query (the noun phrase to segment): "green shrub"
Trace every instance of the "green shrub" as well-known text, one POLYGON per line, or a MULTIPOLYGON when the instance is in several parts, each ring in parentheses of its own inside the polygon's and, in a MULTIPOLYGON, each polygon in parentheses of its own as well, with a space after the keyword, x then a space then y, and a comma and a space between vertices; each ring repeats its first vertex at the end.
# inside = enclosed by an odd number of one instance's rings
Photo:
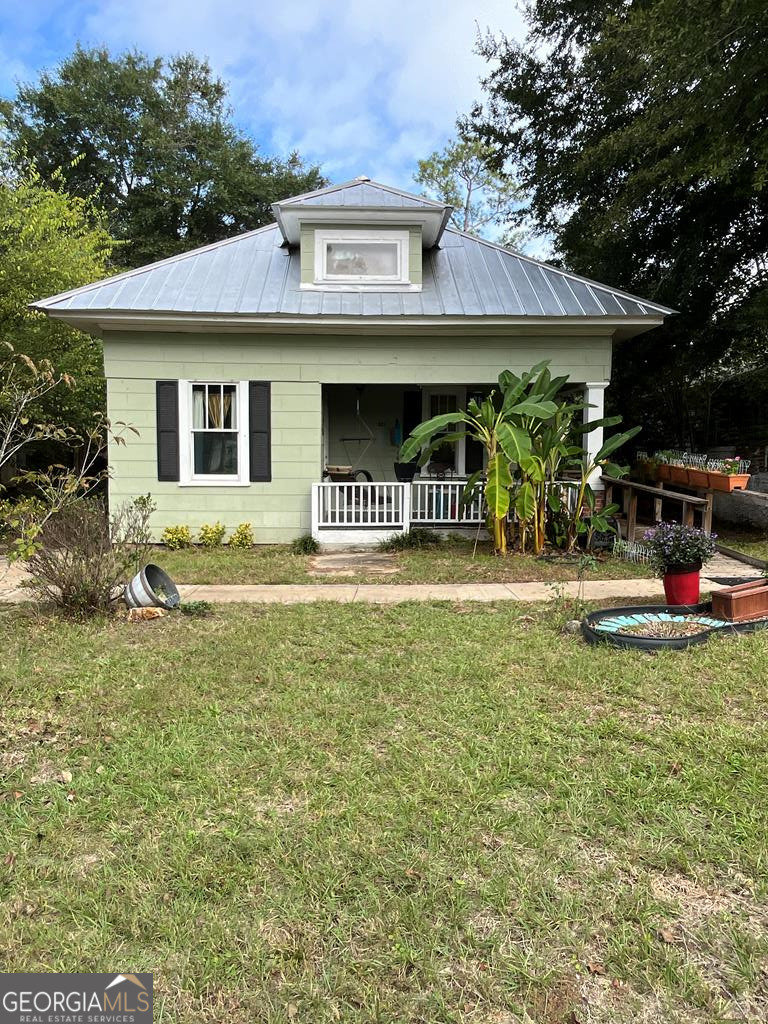
POLYGON ((238 525, 232 534, 229 540, 229 548, 247 549, 253 547, 254 543, 253 531, 250 523, 245 522, 238 525))
POLYGON ((179 606, 179 610, 182 614, 194 617, 208 617, 213 614, 214 606, 211 602, 204 600, 192 600, 190 601, 182 601, 179 606))
POLYGON ((202 546, 209 549, 220 547, 223 542, 226 530, 224 524, 218 521, 213 524, 204 524, 200 527, 199 534, 199 540, 202 546))
POLYGON ((189 527, 185 525, 169 526, 164 529, 161 538, 162 543, 171 550, 178 550, 184 548, 190 547, 192 543, 192 536, 189 527))
POLYGON ((310 534, 306 534, 293 540, 291 544, 291 553, 298 555, 310 555, 319 552, 319 544, 310 534))
POLYGON ((442 543, 442 538, 434 531, 429 529, 416 527, 408 531, 394 534, 379 544, 379 550, 388 552, 404 550, 415 550, 438 546, 442 543))

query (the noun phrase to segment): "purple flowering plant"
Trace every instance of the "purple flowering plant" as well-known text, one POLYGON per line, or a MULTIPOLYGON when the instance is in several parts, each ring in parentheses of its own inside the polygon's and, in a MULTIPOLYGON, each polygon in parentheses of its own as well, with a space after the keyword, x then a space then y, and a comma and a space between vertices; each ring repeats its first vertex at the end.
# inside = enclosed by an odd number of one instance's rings
POLYGON ((674 522, 662 522, 645 533, 643 539, 645 544, 650 550, 651 563, 658 574, 663 575, 667 567, 677 565, 702 564, 713 556, 716 550, 716 534, 707 534, 701 529, 674 522))

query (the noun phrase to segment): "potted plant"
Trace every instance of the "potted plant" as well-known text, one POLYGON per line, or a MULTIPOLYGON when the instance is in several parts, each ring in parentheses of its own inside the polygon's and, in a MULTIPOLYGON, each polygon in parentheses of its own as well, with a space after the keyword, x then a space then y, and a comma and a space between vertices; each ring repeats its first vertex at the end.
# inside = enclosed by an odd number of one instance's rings
POLYGON ((728 492, 738 489, 746 489, 751 475, 747 471, 750 464, 749 460, 743 460, 737 457, 714 461, 709 464, 709 486, 714 489, 728 492))
POLYGON ((688 471, 683 462, 682 457, 678 457, 671 461, 670 472, 670 478, 672 483, 684 486, 688 485, 688 471))
POLYGON ((716 552, 715 535, 706 533, 701 529, 674 522, 663 522, 645 533, 644 540, 648 548, 652 566, 663 579, 666 598, 669 605, 693 605, 698 603, 700 588, 700 571, 703 563, 716 552))
POLYGON ((704 455, 691 455, 687 460, 688 486, 700 489, 708 489, 710 485, 709 482, 709 474, 707 470, 707 457, 704 455))
POLYGON ((665 451, 660 451, 655 454, 654 459, 657 465, 656 479, 663 482, 667 482, 671 481, 671 466, 669 460, 669 452, 665 451))

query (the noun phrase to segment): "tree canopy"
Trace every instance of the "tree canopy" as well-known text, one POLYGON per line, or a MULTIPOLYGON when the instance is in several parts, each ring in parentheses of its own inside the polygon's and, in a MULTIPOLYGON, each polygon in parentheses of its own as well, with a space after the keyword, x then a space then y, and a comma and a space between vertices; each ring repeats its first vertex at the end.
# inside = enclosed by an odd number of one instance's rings
POLYGON ((102 409, 105 401, 101 343, 64 324, 27 308, 30 302, 105 277, 113 245, 102 215, 90 200, 70 196, 64 191, 61 176, 53 176, 52 184, 46 184, 32 166, 24 174, 0 176, 0 340, 10 342, 15 350, 31 358, 36 364, 49 359, 57 374, 70 375, 74 381, 72 388, 56 388, 42 396, 36 413, 77 429, 88 429, 93 423, 93 414, 102 409))
POLYGON ((6 105, 7 132, 19 160, 31 159, 45 182, 60 174, 67 190, 84 199, 96 196, 107 213, 110 232, 127 243, 119 250, 122 264, 134 267, 271 222, 270 204, 277 199, 319 187, 325 183, 317 167, 307 167, 295 152, 286 159, 261 155, 252 141, 234 126, 224 83, 213 75, 208 63, 188 53, 166 61, 134 51, 113 56, 107 49, 78 49, 54 70, 42 72, 37 82, 20 85, 16 98, 6 105))
POLYGON ((495 169, 490 165, 494 150, 476 138, 459 138, 449 142, 442 151, 435 151, 427 158, 419 161, 414 180, 424 188, 428 196, 450 204, 454 207, 451 219, 453 226, 470 234, 485 235, 491 227, 503 228, 506 242, 518 242, 522 232, 515 232, 510 226, 516 209, 521 205, 520 193, 514 177, 503 169, 495 169))
POLYGON ((503 37, 485 37, 480 48, 492 66, 484 85, 488 100, 474 110, 470 122, 478 138, 493 149, 496 167, 515 159, 536 225, 551 234, 558 257, 570 268, 680 310, 665 327, 617 351, 614 394, 631 417, 643 416, 652 433, 685 439, 701 427, 694 409, 685 417, 689 386, 703 368, 724 359, 732 346, 764 352, 768 239, 768 24, 762 0, 702 0, 692 7, 686 0, 531 0, 528 6, 529 35, 523 44, 503 37))

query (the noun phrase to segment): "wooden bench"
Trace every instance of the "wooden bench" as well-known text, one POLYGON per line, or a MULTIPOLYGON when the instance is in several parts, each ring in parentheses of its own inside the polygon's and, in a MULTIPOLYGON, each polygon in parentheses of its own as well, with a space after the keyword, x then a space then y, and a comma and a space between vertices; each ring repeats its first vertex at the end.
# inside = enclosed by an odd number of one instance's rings
POLYGON ((693 526, 695 513, 699 511, 701 518, 701 528, 707 533, 711 533, 712 521, 712 493, 708 492, 705 498, 640 483, 627 479, 619 479, 604 476, 600 479, 605 485, 605 505, 612 503, 614 487, 622 488, 622 497, 621 506, 627 518, 627 539, 633 541, 637 524, 637 503, 639 494, 650 494, 654 499, 654 522, 660 522, 662 518, 662 504, 664 500, 678 502, 682 505, 682 522, 686 525, 693 526))

